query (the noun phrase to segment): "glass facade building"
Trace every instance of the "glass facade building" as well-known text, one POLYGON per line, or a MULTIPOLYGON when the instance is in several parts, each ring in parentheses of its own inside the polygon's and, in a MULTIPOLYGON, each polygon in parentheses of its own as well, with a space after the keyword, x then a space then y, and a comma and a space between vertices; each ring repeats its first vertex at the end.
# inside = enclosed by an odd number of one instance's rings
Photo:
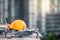
POLYGON ((46 32, 48 32, 52 33, 53 32, 57 34, 60 34, 59 30, 60 32, 60 0, 50 0, 50 12, 46 14, 46 32))
POLYGON ((52 33, 53 32, 57 34, 58 33, 59 35, 60 31, 60 13, 55 13, 57 14, 47 14, 46 17, 46 32, 48 32, 52 33))
POLYGON ((7 16, 10 24, 13 20, 20 19, 25 20, 26 24, 29 25, 29 22, 28 24, 29 20, 29 14, 28 16, 29 12, 29 8, 28 10, 29 5, 28 7, 29 1, 27 0, 0 0, 0 24, 5 24, 5 19, 7 16))
POLYGON ((37 7, 37 0, 29 0, 29 27, 32 28, 36 28, 37 26, 37 14, 38 16, 37 7))
MULTIPOLYGON (((60 0, 38 0, 38 13, 41 13, 39 14, 38 21, 37 25, 40 31, 42 31, 44 33, 47 31, 48 28, 47 28, 48 26, 47 26, 48 24, 46 24, 48 18, 49 19, 48 21, 50 21, 50 17, 52 18, 52 20, 53 20, 53 17, 59 17, 58 15, 59 15, 60 12, 60 0), (57 14, 57 16, 53 16, 54 15, 57 14), (50 16, 47 16, 47 15, 50 15, 50 16), (38 24, 38 23, 40 23, 38 24), (52 17, 51 16, 52 16, 52 17), (39 26, 38 25, 39 25, 39 26)), ((55 21, 53 21, 54 23, 55 21)), ((57 19, 57 18, 54 18, 57 19)), ((52 27, 54 28, 53 26, 52 27)), ((51 24, 53 24, 51 23, 51 24)), ((59 19, 58 19, 59 20, 59 19)), ((59 24, 58 24, 59 25, 59 24)))
POLYGON ((5 17, 7 17, 7 13, 5 12, 7 12, 7 8, 6 7, 7 5, 5 0, 0 0, 0 24, 4 24, 5 22, 5 17), (6 5, 6 6, 4 5, 5 3, 6 5))

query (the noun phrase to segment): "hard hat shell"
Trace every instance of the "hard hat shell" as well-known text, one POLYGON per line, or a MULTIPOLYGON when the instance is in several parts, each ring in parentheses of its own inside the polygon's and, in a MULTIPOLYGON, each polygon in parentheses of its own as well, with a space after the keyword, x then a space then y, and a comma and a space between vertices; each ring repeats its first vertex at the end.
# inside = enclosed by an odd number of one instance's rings
POLYGON ((21 31, 25 29, 26 29, 26 25, 24 21, 22 20, 16 20, 14 21, 13 21, 11 25, 12 29, 16 30, 21 31))

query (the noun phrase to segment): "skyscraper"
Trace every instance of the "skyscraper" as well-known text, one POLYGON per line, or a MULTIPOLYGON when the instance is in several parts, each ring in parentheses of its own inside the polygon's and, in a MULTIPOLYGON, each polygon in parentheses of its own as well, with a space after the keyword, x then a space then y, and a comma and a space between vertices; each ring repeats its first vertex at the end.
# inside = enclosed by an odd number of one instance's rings
POLYGON ((59 30, 60 32, 60 13, 55 13, 57 14, 47 14, 46 17, 46 32, 48 32, 52 33, 53 32, 57 34, 58 33, 60 33, 59 30))
MULTIPOLYGON (((39 10, 41 19, 40 17, 41 22, 40 20, 41 25, 40 29, 41 28, 43 33, 45 33, 47 31, 46 28, 47 30, 46 25, 47 27, 46 22, 47 22, 46 17, 50 17, 53 13, 53 15, 58 14, 60 13, 60 0, 39 0, 40 2, 39 3, 40 7, 39 10), (46 15, 51 15, 49 16, 46 15), (41 4, 40 5, 40 3, 41 3, 41 4)), ((55 16, 54 15, 54 17, 55 17, 55 16)), ((51 18, 52 18, 52 17, 51 16, 51 18)))
POLYGON ((38 14, 37 9, 37 0, 29 0, 29 27, 32 28, 36 28, 37 26, 37 18, 38 14))
POLYGON ((0 8, 1 12, 0 11, 1 17, 0 16, 1 21, 0 19, 0 24, 5 24, 5 18, 8 17, 9 21, 10 24, 13 20, 19 19, 21 19, 25 20, 25 21, 28 27, 29 23, 28 24, 29 20, 29 11, 28 7, 29 1, 27 0, 0 0, 0 6, 1 4, 0 8))

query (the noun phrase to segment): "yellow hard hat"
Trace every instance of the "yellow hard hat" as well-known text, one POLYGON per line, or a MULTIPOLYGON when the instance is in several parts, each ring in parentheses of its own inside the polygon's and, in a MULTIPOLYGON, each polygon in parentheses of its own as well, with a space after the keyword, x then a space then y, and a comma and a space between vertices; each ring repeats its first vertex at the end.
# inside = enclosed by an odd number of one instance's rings
POLYGON ((11 26, 13 30, 16 30, 21 31, 25 29, 26 29, 26 25, 24 21, 22 20, 16 20, 12 22, 11 26))

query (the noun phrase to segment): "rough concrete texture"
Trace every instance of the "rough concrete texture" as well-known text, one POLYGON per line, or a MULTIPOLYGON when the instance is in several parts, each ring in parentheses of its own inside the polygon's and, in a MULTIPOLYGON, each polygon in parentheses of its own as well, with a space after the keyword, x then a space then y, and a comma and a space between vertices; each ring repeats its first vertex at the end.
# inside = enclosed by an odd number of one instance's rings
POLYGON ((31 36, 29 37, 30 36, 20 38, 16 37, 7 37, 9 36, 5 37, 4 35, 0 35, 0 40, 40 40, 40 38, 32 37, 31 36))

